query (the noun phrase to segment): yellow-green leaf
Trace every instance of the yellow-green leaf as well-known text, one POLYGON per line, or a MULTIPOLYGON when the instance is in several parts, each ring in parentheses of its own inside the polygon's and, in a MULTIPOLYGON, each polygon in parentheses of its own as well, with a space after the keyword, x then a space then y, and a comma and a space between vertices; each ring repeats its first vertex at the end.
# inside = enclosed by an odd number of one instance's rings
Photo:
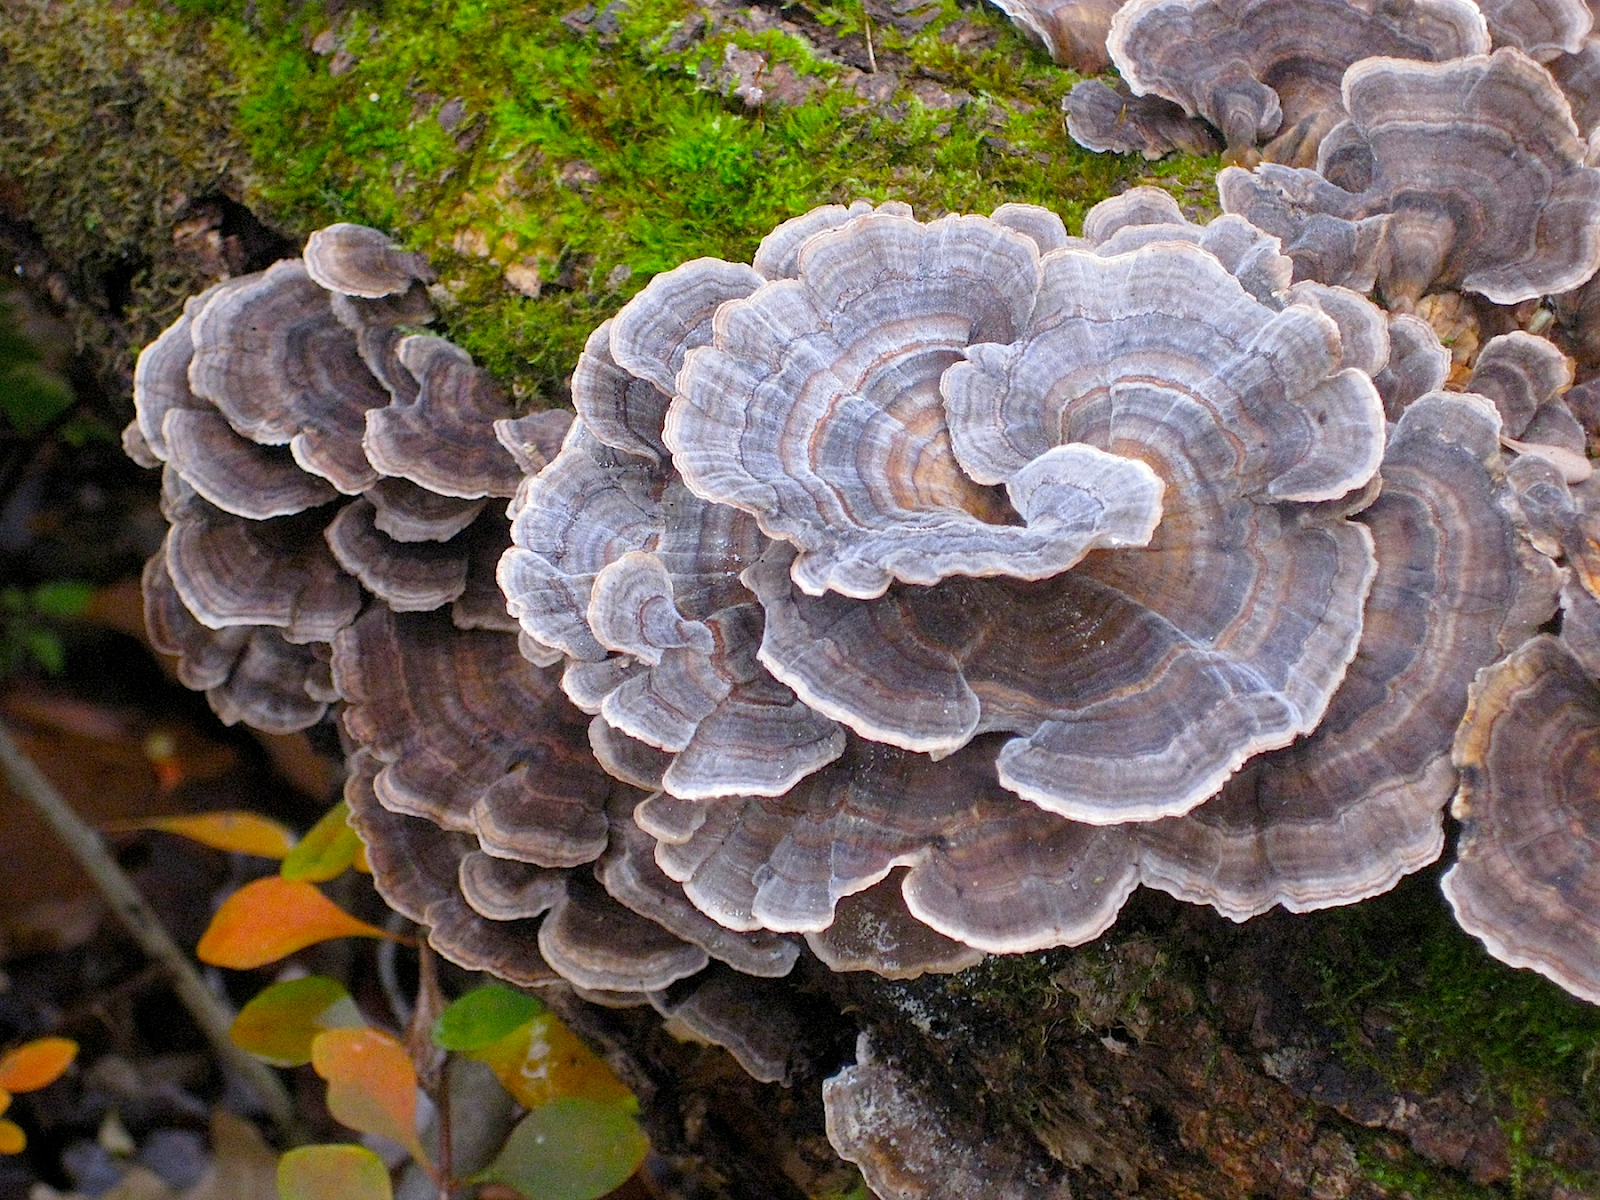
POLYGON ((49 1037, 31 1041, 6 1053, 0 1060, 0 1089, 7 1093, 27 1092, 43 1088, 61 1076, 76 1057, 78 1046, 73 1040, 57 1037, 49 1037))
POLYGON ((329 1113, 341 1123, 360 1132, 384 1136, 406 1147, 418 1161, 427 1161, 415 1131, 417 1080, 416 1070, 400 1041, 374 1028, 328 1030, 315 1036, 312 1045, 312 1064, 317 1074, 328 1081, 327 1102, 329 1113))
POLYGON ((368 1148, 352 1144, 331 1144, 301 1147, 285 1153, 279 1162, 277 1181, 280 1200, 393 1200, 389 1174, 381 1159, 368 1148))
POLYGON ((541 1001, 498 984, 490 984, 466 993, 450 1004, 434 1023, 430 1034, 435 1044, 444 1050, 465 1051, 478 1050, 500 1040, 547 1010, 541 1001))
POLYGON ((245 811, 222 811, 183 816, 165 816, 110 824, 105 828, 114 832, 142 830, 155 830, 185 837, 217 849, 276 859, 283 859, 295 845, 295 836, 288 828, 272 820, 245 811))
POLYGON ((497 1158, 473 1182, 499 1182, 540 1200, 596 1200, 617 1188, 633 1174, 650 1148, 647 1137, 629 1113, 616 1106, 578 1098, 566 1098, 533 1110, 511 1133, 497 1158))
POLYGON ((222 904, 196 948, 197 957, 209 964, 243 970, 271 963, 307 946, 329 939, 346 936, 389 937, 384 931, 355 918, 331 902, 311 883, 268 876, 245 885, 222 904))
POLYGON ((630 1112, 638 1110, 636 1098, 604 1061, 591 1051, 552 1014, 547 1012, 518 1027, 500 1040, 463 1053, 488 1065, 510 1094, 525 1107, 534 1109, 558 1099, 577 1098, 618 1106, 630 1112))
POLYGON ((323 816, 288 854, 281 865, 280 873, 284 879, 320 882, 334 878, 353 865, 362 848, 360 840, 348 823, 348 806, 342 799, 323 816))
POLYGON ((336 980, 316 975, 272 984, 245 1004, 229 1031, 233 1041, 248 1052, 276 1066, 291 1067, 311 1062, 314 1036, 329 1029, 359 1027, 365 1023, 348 991, 336 980))

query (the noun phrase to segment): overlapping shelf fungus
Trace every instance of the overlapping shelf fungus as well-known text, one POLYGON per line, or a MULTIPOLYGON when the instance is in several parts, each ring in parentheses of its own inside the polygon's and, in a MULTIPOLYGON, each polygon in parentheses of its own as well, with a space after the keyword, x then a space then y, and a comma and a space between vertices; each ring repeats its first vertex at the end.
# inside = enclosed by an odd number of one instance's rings
POLYGON ((1549 340, 1508 328, 1456 363, 1420 312, 1388 312, 1350 287, 1304 277, 1277 237, 1237 214, 1194 225, 1165 192, 1138 188, 1093 208, 1075 237, 1050 210, 1024 205, 921 222, 901 203, 820 207, 773 229, 748 264, 701 258, 659 275, 589 338, 571 379, 574 409, 521 414, 460 350, 429 333, 428 267, 374 231, 344 224, 315 233, 304 257, 203 292, 140 359, 130 453, 164 469, 169 539, 145 574, 151 633, 224 718, 287 731, 336 715, 349 749, 348 798, 382 891, 448 957, 530 987, 563 981, 602 1004, 655 1006, 770 1081, 788 1078, 799 1054, 789 973, 800 956, 898 978, 1097 937, 1141 882, 1242 921, 1277 905, 1301 912, 1371 897, 1441 855, 1451 796, 1468 834, 1447 888, 1464 921, 1498 953, 1600 1000, 1586 898, 1600 885, 1586 741, 1600 725, 1600 624, 1585 420, 1574 364, 1549 340), (1550 807, 1542 823, 1502 816, 1510 804, 1550 807))

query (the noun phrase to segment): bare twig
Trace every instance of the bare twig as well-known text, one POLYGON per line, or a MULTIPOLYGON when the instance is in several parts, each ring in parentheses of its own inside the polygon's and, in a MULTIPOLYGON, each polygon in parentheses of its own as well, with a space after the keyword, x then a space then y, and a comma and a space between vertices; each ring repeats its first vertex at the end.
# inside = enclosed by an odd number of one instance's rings
POLYGON ((877 74, 877 66, 872 36, 870 19, 863 4, 862 12, 866 46, 869 62, 869 73, 877 74))
POLYGON ((33 762, 19 748, 4 723, 0 721, 0 766, 9 785, 43 817, 85 870, 117 916, 144 951, 168 972, 176 993, 222 1061, 254 1089, 272 1119, 287 1136, 294 1137, 295 1123, 293 1103, 281 1080, 272 1071, 233 1043, 229 1034, 234 1014, 215 996, 108 851, 98 833, 83 821, 33 762))

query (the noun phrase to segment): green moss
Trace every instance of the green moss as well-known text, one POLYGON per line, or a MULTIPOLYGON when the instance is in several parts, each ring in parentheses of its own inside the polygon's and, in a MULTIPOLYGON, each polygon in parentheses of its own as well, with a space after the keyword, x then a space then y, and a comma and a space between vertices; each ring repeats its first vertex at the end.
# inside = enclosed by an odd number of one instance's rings
MULTIPOLYGON (((844 69, 789 32, 732 21, 690 42, 681 33, 699 11, 685 0, 640 0, 618 11, 615 32, 576 34, 559 19, 575 0, 389 0, 329 20, 319 6, 295 7, 270 0, 215 16, 213 28, 231 50, 241 87, 239 129, 255 161, 256 200, 297 233, 338 218, 383 226, 433 258, 455 303, 446 316, 450 333, 523 395, 552 391, 566 375, 586 333, 657 272, 702 254, 745 259, 774 224, 824 202, 864 198, 908 200, 923 214, 987 210, 1010 199, 1048 204, 1076 224, 1086 207, 1147 172, 1141 161, 1085 153, 1067 139, 1058 104, 1076 78, 1027 45, 999 12, 946 0, 935 21, 914 35, 874 29, 877 55, 904 56, 969 100, 958 109, 924 107, 903 82, 891 105, 872 109, 842 84, 844 69), (710 87, 729 47, 759 51, 814 87, 805 103, 750 112, 710 87), (505 270, 536 271, 544 286, 536 299, 507 286, 505 270), (971 50, 939 35, 958 20, 982 33, 971 50), (461 117, 449 132, 438 119, 446 103, 461 117)), ((789 11, 821 33, 859 30, 864 20, 856 0, 819 0, 789 11)), ((1161 168, 1151 177, 1180 191, 1215 169, 1210 163, 1161 168)))

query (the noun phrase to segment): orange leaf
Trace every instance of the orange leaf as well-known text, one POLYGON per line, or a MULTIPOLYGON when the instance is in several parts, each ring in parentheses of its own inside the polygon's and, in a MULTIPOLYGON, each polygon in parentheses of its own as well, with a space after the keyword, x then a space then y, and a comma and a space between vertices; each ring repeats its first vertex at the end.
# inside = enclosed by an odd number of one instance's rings
POLYGON ((13 1122, 0 1118, 0 1153, 9 1155, 21 1153, 26 1145, 26 1136, 23 1130, 13 1122))
POLYGON ((0 1090, 11 1093, 32 1091, 45 1087, 61 1076, 79 1052, 77 1043, 68 1039, 52 1037, 34 1040, 5 1054, 0 1060, 0 1090))
POLYGON ((313 884, 270 876, 246 884, 223 903, 196 947, 197 958, 209 964, 244 970, 273 962, 307 946, 330 939, 347 936, 390 937, 385 932, 355 918, 331 902, 313 884))
POLYGON ((106 828, 111 831, 155 830, 185 837, 213 848, 275 859, 283 859, 295 845, 295 837, 289 829, 274 821, 244 811, 222 811, 183 816, 166 816, 109 824, 106 828))
POLYGON ((318 1075, 328 1081, 327 1103, 330 1114, 351 1129, 386 1137, 405 1146, 420 1163, 428 1161, 415 1132, 418 1081, 415 1069, 402 1044, 390 1035, 371 1028, 332 1029, 318 1034, 312 1041, 312 1064, 318 1075))

